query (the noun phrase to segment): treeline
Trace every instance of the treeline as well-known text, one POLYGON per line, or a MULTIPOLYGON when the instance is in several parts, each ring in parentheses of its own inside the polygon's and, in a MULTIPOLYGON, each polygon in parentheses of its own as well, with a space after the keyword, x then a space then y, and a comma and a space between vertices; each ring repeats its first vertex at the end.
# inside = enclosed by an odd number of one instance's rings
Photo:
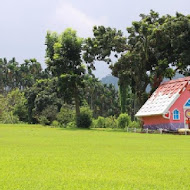
POLYGON ((71 116, 61 116, 61 113, 71 113, 73 119, 73 110, 75 109, 74 117, 77 125, 81 126, 81 121, 85 126, 85 122, 92 116, 97 119, 99 116, 106 117, 118 117, 120 113, 128 113, 131 121, 135 120, 134 115, 151 94, 160 84, 164 78, 172 78, 177 72, 186 76, 190 74, 190 16, 178 13, 174 16, 167 15, 159 17, 159 14, 151 10, 148 15, 140 14, 140 21, 132 22, 132 26, 127 28, 128 34, 126 38, 121 31, 114 28, 99 26, 93 27, 93 37, 84 39, 78 37, 76 31, 69 28, 60 34, 48 31, 45 40, 46 50, 45 61, 47 65, 46 69, 42 71, 41 64, 35 59, 25 60, 24 63, 18 64, 15 59, 8 61, 5 59, 0 59, 0 91, 2 95, 1 102, 6 108, 0 107, 2 120, 7 117, 12 118, 17 117, 18 120, 31 123, 42 123, 49 124, 58 122, 64 124, 63 119, 71 116), (119 78, 119 94, 112 85, 108 86, 102 84, 96 79, 92 73, 95 68, 94 63, 97 61, 103 61, 109 64, 113 75, 119 78), (18 97, 19 105, 10 103, 17 95, 18 97), (151 92, 147 94, 146 89, 148 85, 151 87, 151 92), (18 112, 23 109, 22 114, 18 112), (113 56, 116 61, 112 61, 113 56), (8 117, 8 112, 12 114, 8 117))
POLYGON ((24 60, 24 63, 19 64, 16 60, 15 58, 14 58, 9 61, 8 62, 6 58, 2 59, 0 57, 0 93, 2 94, 6 94, 10 91, 16 88, 23 90, 33 85, 37 79, 46 78, 48 77, 48 73, 47 70, 43 71, 42 70, 41 64, 35 59, 24 60))
MULTIPOLYGON (((65 125, 64 118, 62 122, 61 119, 60 112, 65 109, 67 110, 67 113, 72 112, 72 119, 68 122, 74 121, 73 119, 75 116, 74 107, 75 109, 73 98, 69 97, 67 91, 60 91, 60 86, 59 81, 57 77, 53 77, 48 71, 39 71, 36 77, 29 71, 25 73, 24 78, 21 77, 20 80, 15 78, 13 72, 8 69, 7 72, 8 76, 7 81, 3 79, 3 84, 10 84, 9 81, 11 75, 11 81, 16 81, 14 85, 2 85, 0 99, 0 122, 5 123, 15 123, 22 122, 35 123, 39 123, 49 125, 55 120, 59 120, 59 122, 65 125), (28 77, 31 81, 27 81, 23 85, 19 85, 28 77)), ((118 93, 112 85, 104 85, 97 79, 93 76, 86 74, 83 80, 84 88, 80 88, 78 93, 80 101, 80 106, 88 107, 92 110, 94 119, 100 116, 106 117, 114 115, 118 115, 120 110, 118 102, 118 93)), ((19 64, 16 70, 18 71, 21 66, 19 64)), ((9 67, 11 64, 9 61, 9 67)), ((5 72, 3 69, 1 71, 5 72)))

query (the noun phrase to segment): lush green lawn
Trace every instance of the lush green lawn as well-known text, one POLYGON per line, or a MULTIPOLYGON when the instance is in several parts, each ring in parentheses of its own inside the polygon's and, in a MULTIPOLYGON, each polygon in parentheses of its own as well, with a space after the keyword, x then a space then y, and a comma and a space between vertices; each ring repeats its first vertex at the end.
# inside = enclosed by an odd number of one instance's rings
POLYGON ((16 125, 0 125, 0 190, 50 190, 65 189, 74 190, 79 189, 100 190, 123 189, 162 189, 173 190, 190 189, 190 136, 139 134, 133 134, 122 132, 113 132, 94 130, 70 130, 47 128, 38 126, 16 125))

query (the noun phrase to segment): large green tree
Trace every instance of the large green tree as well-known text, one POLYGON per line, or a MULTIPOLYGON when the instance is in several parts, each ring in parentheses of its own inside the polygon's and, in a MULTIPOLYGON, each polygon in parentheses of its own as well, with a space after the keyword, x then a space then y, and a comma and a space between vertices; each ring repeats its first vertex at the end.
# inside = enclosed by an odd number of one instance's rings
POLYGON ((112 52, 117 52, 116 56, 121 55, 114 65, 111 66, 114 75, 119 78, 120 99, 121 105, 121 111, 126 113, 127 103, 126 99, 130 90, 133 94, 132 97, 137 100, 132 102, 133 106, 137 109, 142 105, 147 98, 146 89, 149 84, 152 89, 151 93, 158 87, 165 77, 167 78, 171 78, 175 75, 176 71, 189 76, 189 58, 190 52, 189 48, 190 28, 189 16, 185 16, 179 13, 172 17, 173 16, 168 15, 160 17, 159 14, 151 10, 149 14, 140 14, 140 21, 132 22, 132 26, 127 28, 128 35, 127 40, 122 36, 122 32, 118 32, 114 29, 106 28, 102 26, 93 28, 94 37, 86 40, 84 59, 91 64, 96 60, 102 60, 110 64, 112 52), (134 106, 135 104, 139 106, 134 106))
POLYGON ((59 80, 60 88, 60 90, 64 92, 64 95, 66 91, 68 95, 64 98, 74 98, 76 110, 77 117, 80 113, 80 109, 79 88, 83 85, 82 80, 83 82, 83 76, 85 72, 85 68, 82 64, 81 56, 82 48, 82 44, 83 40, 77 36, 76 31, 73 30, 69 28, 62 32, 64 33, 58 34, 54 32, 48 32, 46 36, 46 62, 50 71, 51 71, 53 76, 57 76, 59 80))
MULTIPOLYGON (((49 110, 49 108, 52 108, 52 115, 56 115, 56 114, 60 109, 63 103, 63 101, 58 91, 58 80, 55 76, 54 78, 43 79, 37 80, 35 84, 31 87, 25 90, 25 95, 27 99, 28 117, 29 123, 35 123, 39 122, 42 116, 45 117, 47 117, 48 116, 45 110, 49 110)), ((49 118, 48 118, 46 119, 51 119, 49 118)))

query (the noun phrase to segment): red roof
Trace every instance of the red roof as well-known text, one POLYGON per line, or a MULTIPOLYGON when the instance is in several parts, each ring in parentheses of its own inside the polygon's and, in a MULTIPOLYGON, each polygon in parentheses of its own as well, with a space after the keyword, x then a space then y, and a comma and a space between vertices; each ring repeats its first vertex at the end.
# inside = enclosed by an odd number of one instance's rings
POLYGON ((190 76, 186 77, 173 80, 168 81, 161 84, 161 85, 170 84, 181 82, 188 81, 190 81, 190 76))
POLYGON ((158 115, 163 114, 168 111, 168 110, 171 106, 177 99, 180 95, 181 93, 188 84, 190 80, 190 77, 184 77, 186 78, 182 78, 162 83, 158 88, 147 101, 141 108, 137 113, 136 116, 143 116, 158 115))
POLYGON ((170 94, 170 96, 171 96, 176 93, 182 90, 183 90, 183 89, 188 83, 189 80, 190 82, 190 77, 183 77, 185 78, 181 78, 174 80, 172 80, 162 83, 159 87, 155 92, 154 94, 155 98, 160 92, 162 95, 166 95, 170 94))

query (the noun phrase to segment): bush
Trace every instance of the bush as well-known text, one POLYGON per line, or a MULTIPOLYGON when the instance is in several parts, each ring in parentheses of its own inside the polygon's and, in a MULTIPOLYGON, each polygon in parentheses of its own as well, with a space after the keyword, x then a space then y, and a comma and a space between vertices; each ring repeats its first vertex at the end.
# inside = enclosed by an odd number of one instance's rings
POLYGON ((105 119, 105 127, 108 128, 117 128, 117 119, 116 121, 115 117, 111 116, 106 118, 105 119))
POLYGON ((130 116, 128 114, 124 113, 125 114, 120 114, 117 120, 118 122, 118 127, 124 129, 127 125, 128 127, 131 122, 130 116))
POLYGON ((28 112, 26 104, 27 106, 27 99, 25 97, 23 92, 19 92, 21 91, 18 89, 16 89, 8 93, 6 100, 7 99, 8 106, 10 110, 12 110, 14 115, 18 117, 20 121, 27 122, 28 120, 28 112))
POLYGON ((4 112, 2 113, 1 122, 5 124, 15 124, 19 123, 19 117, 13 114, 12 110, 11 112, 4 112))
POLYGON ((63 105, 59 113, 58 113, 56 117, 58 122, 63 126, 66 126, 69 122, 73 122, 75 119, 75 113, 72 107, 68 105, 63 105))
POLYGON ((92 123, 92 112, 89 107, 81 107, 80 111, 80 115, 78 117, 77 115, 76 122, 77 127, 82 128, 90 128, 90 127, 92 123))
POLYGON ((28 114, 27 107, 26 108, 27 101, 25 97, 24 98, 24 93, 19 91, 20 90, 16 89, 8 93, 8 95, 4 97, 5 96, 0 95, 0 121, 3 123, 18 123, 19 121, 26 122, 27 122, 28 118, 28 114))
POLYGON ((138 121, 134 121, 130 123, 129 126, 131 128, 140 128, 140 123, 138 121))
POLYGON ((45 126, 46 125, 50 125, 50 121, 46 118, 48 117, 42 116, 41 115, 38 119, 38 120, 40 124, 45 126))
POLYGON ((60 125, 58 121, 54 120, 51 125, 54 127, 59 127, 60 125))
POLYGON ((105 128, 106 127, 105 124, 105 118, 100 116, 99 116, 97 120, 95 122, 95 127, 98 128, 105 128))
POLYGON ((6 100, 4 96, 0 94, 0 121, 2 122, 4 118, 4 112, 7 111, 8 112, 7 108, 6 110, 7 107, 6 100))
POLYGON ((47 125, 48 125, 50 124, 55 120, 56 120, 56 116, 58 111, 58 107, 55 105, 48 105, 41 113, 41 117, 47 118, 47 119, 49 122, 49 124, 48 123, 47 121, 47 125))
POLYGON ((15 105, 13 112, 14 115, 18 116, 19 120, 24 122, 28 122, 28 111, 26 106, 21 104, 16 104, 18 105, 15 105))
POLYGON ((76 128, 76 122, 69 122, 66 127, 68 128, 72 128, 70 129, 75 128, 76 128))
POLYGON ((93 121, 93 128, 117 128, 117 119, 116 121, 115 117, 111 116, 106 118, 99 116, 98 119, 94 120, 93 121))

